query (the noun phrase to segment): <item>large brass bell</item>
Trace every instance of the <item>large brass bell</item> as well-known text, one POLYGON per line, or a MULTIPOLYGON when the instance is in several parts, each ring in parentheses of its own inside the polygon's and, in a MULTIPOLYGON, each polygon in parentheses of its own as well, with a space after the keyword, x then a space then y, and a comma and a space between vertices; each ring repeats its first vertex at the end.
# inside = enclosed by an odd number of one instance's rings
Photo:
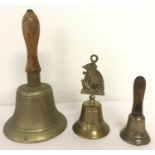
POLYGON ((88 101, 83 102, 81 114, 79 119, 73 126, 73 130, 78 136, 89 139, 97 139, 101 138, 105 136, 109 133, 109 128, 108 124, 104 121, 102 113, 102 110, 101 103, 95 100, 95 95, 104 95, 104 83, 103 78, 101 74, 97 69, 96 63, 98 59, 99 58, 95 55, 92 55, 91 58, 91 63, 88 64, 82 67, 87 70, 85 71, 87 72, 83 72, 85 76, 83 80, 82 81, 82 85, 83 87, 81 91, 82 94, 90 94, 90 97, 88 101))
POLYGON ((15 110, 13 115, 6 123, 4 127, 4 134, 10 139, 17 142, 28 143, 38 142, 47 140, 56 136, 60 134, 65 129, 67 122, 65 118, 56 108, 52 89, 50 85, 40 82, 40 67, 37 56, 37 49, 40 31, 40 27, 38 18, 33 11, 29 9, 24 16, 22 23, 23 33, 27 49, 28 56, 27 57, 27 64, 26 69, 28 81, 28 84, 21 85, 17 90, 16 99, 16 105, 15 110))
POLYGON ((143 100, 146 86, 146 82, 144 78, 145 77, 140 76, 136 78, 134 82, 134 99, 133 108, 131 114, 129 114, 129 116, 127 124, 125 128, 121 131, 120 135, 122 139, 128 143, 135 145, 144 145, 149 143, 150 142, 150 138, 149 135, 146 130, 145 125, 145 118, 143 114, 143 100))

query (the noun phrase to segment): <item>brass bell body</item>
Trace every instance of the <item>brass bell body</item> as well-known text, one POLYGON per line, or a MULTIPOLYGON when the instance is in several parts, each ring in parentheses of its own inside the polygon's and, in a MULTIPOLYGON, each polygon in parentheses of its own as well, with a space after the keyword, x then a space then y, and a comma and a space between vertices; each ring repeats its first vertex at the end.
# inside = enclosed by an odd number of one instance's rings
POLYGON ((16 105, 14 113, 12 117, 8 120, 4 126, 4 134, 10 139, 17 142, 26 143, 31 143, 44 141, 54 137, 60 134, 65 128, 67 123, 66 119, 63 114, 60 113, 56 108, 52 89, 50 85, 40 82, 40 67, 37 56, 37 48, 39 37, 40 27, 38 18, 32 10, 27 10, 27 11, 23 18, 23 33, 27 49, 28 56, 27 57, 27 64, 26 68, 28 83, 20 86, 17 90, 16 97, 16 105))
POLYGON ((90 96, 88 101, 83 102, 82 107, 82 109, 80 117, 78 121, 74 123, 73 128, 73 130, 78 136, 89 139, 98 139, 104 137, 108 134, 110 129, 109 128, 108 124, 104 121, 102 113, 102 110, 101 103, 95 100, 95 95, 104 95, 104 83, 103 78, 101 74, 97 69, 96 63, 98 59, 99 58, 95 55, 93 55, 90 57, 91 63, 85 65, 85 66, 82 67, 87 71, 82 73, 85 75, 85 76, 83 80, 82 81, 82 87, 83 85, 81 92, 83 94, 89 94, 90 96))
POLYGON ((58 111, 55 106, 53 92, 52 93, 52 88, 47 84, 43 83, 38 87, 30 87, 26 84, 19 87, 17 90, 16 106, 15 111, 13 115, 7 122, 4 127, 4 132, 7 137, 12 140, 17 142, 28 143, 38 142, 42 141, 47 140, 56 136, 62 132, 66 126, 67 123, 65 117, 59 112, 58 111))
POLYGON ((79 119, 73 126, 73 131, 78 135, 81 137, 89 139, 97 139, 101 138, 105 136, 109 133, 109 127, 105 121, 104 121, 102 113, 102 109, 101 105, 98 101, 94 101, 93 103, 89 101, 85 101, 82 106, 82 111, 79 119))
POLYGON ((135 116, 131 114, 130 114, 128 119, 127 126, 121 131, 120 135, 122 139, 131 144, 136 145, 144 145, 149 143, 150 142, 150 138, 146 130, 145 125, 145 117, 143 116, 135 116))
POLYGON ((129 114, 128 121, 126 126, 120 133, 121 138, 128 143, 139 146, 141 145, 145 145, 149 143, 150 142, 150 138, 148 133, 145 127, 145 116, 144 116, 142 111, 143 109, 143 100, 146 86, 146 82, 144 78, 140 76, 136 78, 134 82, 134 101, 133 108, 131 114, 129 114))

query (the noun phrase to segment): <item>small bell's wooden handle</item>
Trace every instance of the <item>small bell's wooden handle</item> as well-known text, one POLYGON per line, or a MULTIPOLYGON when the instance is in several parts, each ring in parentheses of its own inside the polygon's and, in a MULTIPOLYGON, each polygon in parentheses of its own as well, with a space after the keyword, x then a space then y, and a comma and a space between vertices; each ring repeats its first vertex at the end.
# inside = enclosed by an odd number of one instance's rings
POLYGON ((40 30, 40 26, 39 21, 37 17, 33 11, 34 10, 28 9, 23 18, 22 25, 23 34, 25 41, 27 49, 27 60, 26 71, 28 74, 35 73, 39 73, 41 70, 38 60, 37 53, 38 42, 39 38, 40 30))
POLYGON ((133 92, 134 98, 133 105, 132 114, 136 116, 143 115, 143 102, 146 86, 146 82, 144 78, 145 77, 139 76, 135 79, 134 84, 133 92))

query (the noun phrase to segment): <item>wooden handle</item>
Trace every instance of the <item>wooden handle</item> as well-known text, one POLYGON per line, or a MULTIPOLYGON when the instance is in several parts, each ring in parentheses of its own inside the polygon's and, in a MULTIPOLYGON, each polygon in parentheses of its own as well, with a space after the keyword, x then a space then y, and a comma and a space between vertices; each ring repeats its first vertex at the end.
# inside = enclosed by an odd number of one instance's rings
POLYGON ((33 11, 34 10, 28 9, 23 18, 22 25, 23 34, 25 41, 27 49, 27 59, 26 72, 29 74, 35 73, 39 73, 41 70, 38 60, 37 53, 37 49, 39 37, 40 31, 40 26, 39 21, 37 17, 33 11))
POLYGON ((134 91, 133 89, 134 97, 133 105, 132 114, 136 116, 143 115, 143 102, 146 86, 146 82, 144 78, 145 77, 139 76, 135 79, 134 84, 134 89, 133 87, 134 91))

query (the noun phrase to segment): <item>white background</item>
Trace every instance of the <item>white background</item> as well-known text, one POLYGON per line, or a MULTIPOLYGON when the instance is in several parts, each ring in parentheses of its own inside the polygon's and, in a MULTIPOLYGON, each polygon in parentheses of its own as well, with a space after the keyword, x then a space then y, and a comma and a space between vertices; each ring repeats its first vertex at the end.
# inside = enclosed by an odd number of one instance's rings
POLYGON ((147 5, 128 5, 84 6, 0 6, 0 13, 1 25, 0 32, 0 49, 1 53, 0 62, 1 77, 0 83, 1 87, 0 92, 0 96, 1 100, 0 105, 4 105, 15 104, 15 91, 18 86, 26 82, 25 66, 26 60, 26 49, 22 34, 21 26, 22 18, 27 8, 33 9, 39 18, 41 30, 38 50, 38 54, 42 71, 41 73, 42 81, 51 84, 53 88, 56 101, 59 102, 79 101, 83 100, 86 96, 80 94, 82 74, 83 70, 81 66, 90 62, 89 58, 92 53, 99 55, 98 68, 103 75, 105 83, 105 97, 101 97, 100 100, 108 100, 112 101, 119 100, 132 100, 132 92, 133 82, 136 76, 142 75, 146 78, 147 86, 145 98, 148 99, 155 99, 155 73, 154 69, 155 63, 155 5, 147 5))
POLYGON ((0 137, 2 137, 0 145, 3 149, 155 149, 155 139, 154 134, 155 128, 154 121, 155 97, 154 93, 155 87, 155 53, 155 3, 152 1, 120 1, 114 1, 110 0, 100 5, 97 0, 97 4, 93 3, 81 5, 76 5, 69 2, 63 5, 57 5, 60 1, 56 2, 52 1, 55 6, 49 6, 45 5, 39 6, 0 6, 0 49, 1 53, 0 62, 0 68, 1 72, 0 83, 1 87, 0 92, 0 105, 2 105, 0 109, 0 137), (33 9, 39 18, 41 30, 38 51, 39 58, 42 71, 41 73, 42 81, 51 84, 53 88, 56 103, 59 110, 64 113, 68 121, 68 126, 64 133, 52 140, 37 144, 28 145, 15 143, 7 139, 2 132, 3 126, 7 119, 12 115, 14 108, 15 100, 16 90, 18 86, 26 82, 25 66, 26 60, 26 50, 22 34, 21 25, 22 18, 25 12, 29 8, 33 9), (82 74, 83 70, 81 66, 90 62, 89 58, 91 54, 99 55, 98 68, 103 75, 105 86, 105 97, 97 97, 99 101, 103 101, 103 113, 105 120, 110 126, 111 130, 109 135, 105 138, 95 141, 84 140, 76 136, 72 131, 72 125, 78 118, 80 114, 82 101, 86 100, 88 96, 80 94, 82 74), (134 78, 139 75, 143 75, 147 82, 147 86, 145 96, 144 109, 147 122, 147 129, 151 137, 151 144, 141 147, 136 147, 125 143, 120 139, 119 134, 120 130, 125 126, 127 120, 128 114, 131 110, 132 104, 132 92, 134 78))

